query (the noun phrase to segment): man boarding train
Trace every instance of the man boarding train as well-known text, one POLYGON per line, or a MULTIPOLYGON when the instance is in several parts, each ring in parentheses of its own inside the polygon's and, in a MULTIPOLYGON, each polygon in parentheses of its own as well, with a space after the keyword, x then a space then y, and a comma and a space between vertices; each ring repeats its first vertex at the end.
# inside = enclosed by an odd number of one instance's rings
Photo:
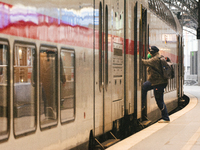
POLYGON ((161 62, 160 61, 161 56, 159 53, 159 49, 155 46, 151 46, 151 47, 149 50, 148 59, 142 59, 143 64, 148 67, 147 70, 147 81, 143 83, 142 90, 142 106, 143 110, 144 110, 147 93, 148 91, 153 89, 154 91, 155 99, 158 106, 161 111, 162 115, 162 120, 158 121, 160 123, 169 123, 170 121, 170 120, 165 103, 164 102, 163 93, 164 95, 164 90, 166 87, 168 83, 168 79, 164 78, 162 74, 161 62))

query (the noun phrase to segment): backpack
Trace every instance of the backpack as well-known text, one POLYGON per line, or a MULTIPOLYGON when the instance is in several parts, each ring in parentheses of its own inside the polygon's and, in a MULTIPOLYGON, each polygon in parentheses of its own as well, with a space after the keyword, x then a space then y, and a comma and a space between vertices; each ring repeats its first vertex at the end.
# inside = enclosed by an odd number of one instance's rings
POLYGON ((160 59, 162 70, 162 74, 164 78, 169 79, 173 79, 174 77, 174 71, 173 64, 168 57, 164 58, 166 57, 162 56, 158 59, 160 59))

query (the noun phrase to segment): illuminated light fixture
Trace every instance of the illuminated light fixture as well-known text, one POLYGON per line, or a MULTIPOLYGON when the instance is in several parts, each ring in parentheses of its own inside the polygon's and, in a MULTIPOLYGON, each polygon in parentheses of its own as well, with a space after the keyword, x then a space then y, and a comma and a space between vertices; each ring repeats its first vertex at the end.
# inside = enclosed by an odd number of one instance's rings
POLYGON ((23 50, 19 49, 19 58, 22 59, 22 51, 23 50))

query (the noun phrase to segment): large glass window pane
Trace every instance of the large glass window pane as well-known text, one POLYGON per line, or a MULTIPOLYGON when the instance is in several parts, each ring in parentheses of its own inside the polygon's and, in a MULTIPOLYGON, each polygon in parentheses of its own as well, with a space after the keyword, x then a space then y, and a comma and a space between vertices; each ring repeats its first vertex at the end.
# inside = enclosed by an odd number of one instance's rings
POLYGON ((45 128, 57 124, 57 50, 56 48, 46 47, 41 47, 40 52, 40 71, 39 75, 40 87, 40 122, 41 128, 45 128))
POLYGON ((74 76, 75 65, 74 60, 75 62, 74 55, 74 51, 66 50, 61 50, 61 59, 60 63, 61 77, 61 99, 60 103, 61 115, 61 121, 62 123, 68 121, 73 120, 75 116, 75 87, 74 80, 75 74, 74 76))
POLYGON ((13 112, 14 118, 14 132, 16 136, 24 134, 35 130, 36 128, 36 95, 35 91, 36 91, 35 81, 36 77, 34 69, 35 70, 36 69, 34 63, 35 63, 36 55, 35 47, 34 45, 22 44, 15 44, 14 49, 14 88, 13 86, 14 92, 14 98, 13 96, 14 104, 14 108, 13 112))
POLYGON ((4 139, 8 137, 8 112, 7 114, 8 108, 8 103, 7 94, 8 84, 7 77, 8 63, 7 59, 8 47, 7 43, 4 44, 0 42, 0 140, 4 139))

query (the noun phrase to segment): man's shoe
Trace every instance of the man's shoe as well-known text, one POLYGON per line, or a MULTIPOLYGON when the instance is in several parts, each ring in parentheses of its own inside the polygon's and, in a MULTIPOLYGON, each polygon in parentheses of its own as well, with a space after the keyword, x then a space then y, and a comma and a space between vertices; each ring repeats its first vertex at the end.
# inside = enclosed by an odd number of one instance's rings
POLYGON ((169 123, 171 121, 165 120, 161 119, 163 120, 159 120, 158 123, 169 123))

